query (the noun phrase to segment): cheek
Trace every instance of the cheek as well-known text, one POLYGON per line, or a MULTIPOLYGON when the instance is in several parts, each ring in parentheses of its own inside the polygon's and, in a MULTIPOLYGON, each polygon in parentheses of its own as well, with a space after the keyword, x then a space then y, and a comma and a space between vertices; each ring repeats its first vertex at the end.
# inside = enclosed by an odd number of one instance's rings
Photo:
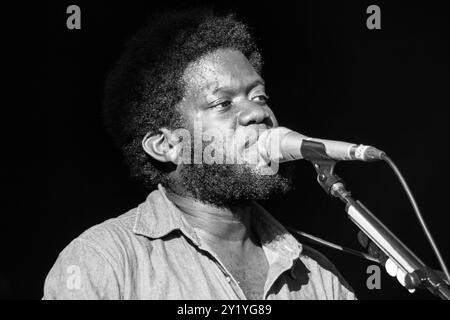
POLYGON ((203 132, 207 131, 212 132, 216 136, 221 136, 218 142, 221 146, 220 148, 228 155, 230 148, 234 148, 236 137, 236 120, 231 118, 228 116, 217 117, 217 116, 212 119, 208 120, 204 119, 204 125, 203 132))
POLYGON ((236 114, 232 112, 219 113, 213 112, 206 112, 201 116, 200 115, 199 120, 201 119, 203 126, 203 130, 211 130, 209 129, 224 131, 235 131, 237 127, 238 122, 238 118, 236 114))
POLYGON ((205 139, 210 142, 214 140, 214 144, 215 148, 220 149, 223 155, 227 155, 234 154, 236 149, 236 144, 238 132, 236 128, 237 118, 229 113, 224 114, 220 115, 214 112, 214 115, 206 116, 202 117, 202 122, 203 126, 202 131, 205 139))

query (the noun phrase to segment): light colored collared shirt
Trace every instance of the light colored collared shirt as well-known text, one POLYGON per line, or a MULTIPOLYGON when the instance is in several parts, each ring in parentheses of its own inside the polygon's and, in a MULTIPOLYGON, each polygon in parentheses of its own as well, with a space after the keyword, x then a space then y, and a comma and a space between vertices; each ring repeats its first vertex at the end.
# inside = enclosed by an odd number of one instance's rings
MULTIPOLYGON (((89 229, 71 242, 60 254, 45 281, 43 299, 247 299, 238 283, 220 261, 215 253, 209 249, 184 217, 183 213, 167 198, 164 187, 159 186, 157 190, 151 192, 146 201, 123 215, 106 221, 89 229)), ((355 299, 353 292, 330 262, 318 252, 300 243, 274 218, 255 202, 252 211, 251 223, 260 240, 269 265, 268 275, 264 288, 264 299, 355 299)))

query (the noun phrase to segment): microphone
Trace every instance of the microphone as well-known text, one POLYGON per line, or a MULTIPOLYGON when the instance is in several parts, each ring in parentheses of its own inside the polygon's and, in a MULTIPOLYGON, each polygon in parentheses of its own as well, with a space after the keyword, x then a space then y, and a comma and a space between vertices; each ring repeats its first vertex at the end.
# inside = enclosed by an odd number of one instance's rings
POLYGON ((262 132, 258 139, 258 150, 260 155, 265 159, 277 162, 283 162, 302 159, 311 160, 310 154, 322 158, 330 158, 336 160, 356 160, 368 162, 382 160, 386 153, 371 146, 361 145, 345 142, 312 138, 308 137, 284 127, 276 127, 262 132))

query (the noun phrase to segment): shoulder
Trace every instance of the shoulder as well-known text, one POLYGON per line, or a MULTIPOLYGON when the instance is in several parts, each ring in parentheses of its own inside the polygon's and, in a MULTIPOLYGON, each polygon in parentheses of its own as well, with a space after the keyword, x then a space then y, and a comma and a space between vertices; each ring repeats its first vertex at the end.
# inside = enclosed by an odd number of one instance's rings
POLYGON ((111 254, 119 248, 123 247, 126 243, 130 242, 130 239, 136 236, 133 231, 135 221, 138 210, 138 208, 133 208, 123 215, 107 220, 91 227, 78 236, 74 241, 83 242, 88 244, 91 246, 96 247, 111 254))
POLYGON ((258 213, 259 222, 263 221, 268 234, 272 234, 271 238, 278 237, 287 241, 286 245, 292 249, 298 246, 300 250, 295 266, 291 271, 298 283, 307 285, 308 296, 317 299, 339 299, 354 300, 355 296, 352 289, 330 261, 322 254, 318 251, 302 243, 285 227, 279 222, 262 207, 258 203, 254 202, 254 207, 258 213))
POLYGON ((109 219, 103 222, 93 226, 86 230, 68 244, 60 254, 59 257, 63 256, 68 251, 72 251, 77 248, 89 248, 102 256, 112 264, 116 263, 120 261, 120 256, 137 242, 137 236, 133 231, 135 222, 139 207, 136 207, 117 217, 109 219))
POLYGON ((336 268, 332 262, 324 255, 318 251, 307 245, 303 244, 301 244, 302 248, 301 256, 302 260, 306 262, 308 265, 317 267, 323 269, 327 270, 330 272, 334 273, 338 273, 336 268))
POLYGON ((123 280, 123 263, 132 240, 133 234, 133 225, 136 212, 136 208, 120 216, 103 222, 88 229, 68 244, 59 254, 54 264, 45 279, 43 299, 119 299, 121 294, 120 289, 120 284, 123 280))
POLYGON ((302 251, 300 255, 300 259, 308 271, 310 280, 315 286, 320 286, 327 299, 331 298, 336 299, 352 300, 356 299, 354 291, 348 283, 340 273, 332 262, 320 252, 307 245, 301 244, 302 248, 302 251))

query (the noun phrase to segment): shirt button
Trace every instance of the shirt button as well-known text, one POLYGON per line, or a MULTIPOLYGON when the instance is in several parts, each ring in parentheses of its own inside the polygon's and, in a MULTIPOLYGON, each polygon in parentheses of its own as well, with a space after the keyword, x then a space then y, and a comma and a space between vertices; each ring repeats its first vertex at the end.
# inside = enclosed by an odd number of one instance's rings
POLYGON ((231 278, 228 276, 226 276, 226 278, 227 282, 231 282, 231 278))

